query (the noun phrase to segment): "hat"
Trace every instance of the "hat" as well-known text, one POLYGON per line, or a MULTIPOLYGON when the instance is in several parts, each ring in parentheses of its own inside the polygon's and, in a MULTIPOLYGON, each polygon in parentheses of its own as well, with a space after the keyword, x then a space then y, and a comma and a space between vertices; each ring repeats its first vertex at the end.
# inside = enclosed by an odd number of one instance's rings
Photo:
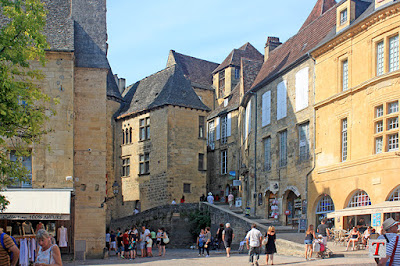
POLYGON ((382 226, 383 230, 387 231, 389 229, 393 226, 397 225, 400 222, 396 222, 393 218, 389 218, 383 222, 382 226))
POLYGON ((213 194, 210 192, 207 194, 211 196, 213 194))

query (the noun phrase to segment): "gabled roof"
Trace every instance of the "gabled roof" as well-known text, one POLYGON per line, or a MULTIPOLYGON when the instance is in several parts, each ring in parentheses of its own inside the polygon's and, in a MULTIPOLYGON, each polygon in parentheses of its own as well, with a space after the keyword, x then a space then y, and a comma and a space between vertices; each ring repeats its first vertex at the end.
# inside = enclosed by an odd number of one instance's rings
POLYGON ((263 64, 263 62, 259 61, 257 61, 245 58, 242 58, 241 62, 243 77, 243 83, 244 93, 248 92, 251 88, 251 87, 255 80, 263 64))
POLYGON ((111 68, 110 68, 107 75, 107 96, 114 97, 118 99, 118 100, 122 100, 122 97, 120 92, 112 71, 111 68))
POLYGON ((336 9, 337 5, 335 5, 305 27, 283 44, 272 51, 267 61, 263 65, 251 89, 256 89, 263 86, 277 77, 284 71, 288 69, 304 57, 307 57, 309 51, 315 47, 320 43, 336 24, 336 9))
POLYGON ((313 9, 306 20, 303 24, 299 31, 300 31, 306 27, 311 23, 318 18, 328 10, 335 5, 336 5, 336 1, 334 0, 318 0, 313 9))
POLYGON ((221 64, 212 72, 213 74, 229 66, 240 66, 240 62, 241 58, 246 58, 254 60, 257 60, 262 62, 264 60, 264 56, 253 46, 248 42, 238 49, 235 49, 231 51, 231 52, 221 64))
POLYGON ((182 70, 179 66, 175 64, 139 81, 132 86, 129 91, 124 97, 126 103, 121 110, 118 118, 122 118, 129 115, 149 110, 167 105, 171 105, 184 107, 207 111, 211 110, 207 106, 203 104, 192 88, 190 81, 186 79, 182 70))
POLYGON ((211 89, 212 83, 212 71, 219 66, 217 63, 211 62, 193 57, 185 55, 178 53, 173 50, 171 50, 168 57, 167 68, 174 64, 178 64, 181 68, 186 78, 190 80, 193 86, 202 88, 207 89, 211 89))

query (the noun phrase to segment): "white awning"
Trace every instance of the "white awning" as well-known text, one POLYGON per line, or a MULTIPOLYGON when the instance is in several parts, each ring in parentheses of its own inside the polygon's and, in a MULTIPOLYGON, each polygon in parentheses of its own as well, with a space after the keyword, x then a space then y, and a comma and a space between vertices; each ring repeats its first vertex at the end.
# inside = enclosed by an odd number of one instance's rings
POLYGON ((65 214, 70 214, 70 210, 71 194, 72 189, 10 189, 0 193, 5 196, 10 203, 7 207, 3 214, 65 214))
POLYGON ((387 213, 400 212, 400 201, 386 201, 381 203, 373 205, 358 207, 351 208, 347 208, 333 212, 327 214, 327 218, 333 218, 343 216, 347 216, 364 215, 378 213, 387 213))

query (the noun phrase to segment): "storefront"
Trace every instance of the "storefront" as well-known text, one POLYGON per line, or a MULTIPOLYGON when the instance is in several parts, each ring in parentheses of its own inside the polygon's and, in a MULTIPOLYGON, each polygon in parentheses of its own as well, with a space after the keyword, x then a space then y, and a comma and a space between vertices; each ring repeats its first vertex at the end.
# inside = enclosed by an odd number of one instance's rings
POLYGON ((330 196, 326 194, 322 196, 318 202, 316 209, 316 219, 315 224, 316 226, 320 224, 323 219, 327 219, 327 224, 328 224, 330 228, 334 226, 335 222, 333 218, 329 219, 327 218, 327 214, 335 211, 335 207, 333 202, 330 196))
POLYGON ((36 234, 39 229, 45 229, 53 236, 55 241, 60 247, 61 252, 65 254, 73 253, 73 219, 71 210, 73 203, 71 196, 72 189, 11 189, 1 193, 11 202, 4 211, 0 215, 0 226, 4 232, 11 235, 20 243, 25 241, 30 243, 35 238, 36 234))

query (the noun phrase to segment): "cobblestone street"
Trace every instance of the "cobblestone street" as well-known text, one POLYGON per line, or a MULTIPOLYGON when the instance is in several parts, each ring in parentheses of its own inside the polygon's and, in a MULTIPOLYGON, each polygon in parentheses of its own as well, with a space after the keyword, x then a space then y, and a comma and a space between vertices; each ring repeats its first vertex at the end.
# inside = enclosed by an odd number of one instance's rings
MULTIPOLYGON (((134 260, 118 259, 114 256, 103 260, 88 260, 84 262, 69 262, 65 261, 64 265, 68 266, 77 265, 129 265, 133 264, 148 265, 175 265, 173 266, 180 265, 203 266, 216 265, 250 265, 247 254, 234 254, 229 258, 225 257, 225 254, 221 253, 211 252, 209 257, 198 257, 198 252, 191 250, 187 250, 179 249, 177 250, 168 250, 166 256, 162 258, 158 257, 148 258, 138 258, 134 260)), ((314 259, 310 261, 306 261, 302 258, 285 256, 279 255, 275 255, 274 262, 275 265, 372 265, 376 265, 372 259, 368 258, 364 255, 359 257, 341 257, 326 259, 314 259)), ((267 256, 261 255, 259 263, 261 265, 266 265, 265 260, 267 256)))

